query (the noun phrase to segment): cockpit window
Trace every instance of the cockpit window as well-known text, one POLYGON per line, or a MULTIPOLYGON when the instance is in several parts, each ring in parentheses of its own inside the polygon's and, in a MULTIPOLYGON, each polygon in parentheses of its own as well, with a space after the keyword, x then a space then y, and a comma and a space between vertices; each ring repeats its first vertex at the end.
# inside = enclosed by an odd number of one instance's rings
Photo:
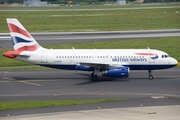
POLYGON ((170 56, 168 55, 162 55, 162 58, 168 58, 170 56))

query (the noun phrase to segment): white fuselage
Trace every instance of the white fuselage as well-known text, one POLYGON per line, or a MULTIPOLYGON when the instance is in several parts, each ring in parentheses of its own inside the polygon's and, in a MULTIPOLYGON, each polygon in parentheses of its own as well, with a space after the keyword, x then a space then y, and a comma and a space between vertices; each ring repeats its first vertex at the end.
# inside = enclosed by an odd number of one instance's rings
POLYGON ((40 49, 38 50, 33 52, 25 51, 20 54, 29 54, 30 57, 20 57, 22 56, 15 58, 24 61, 30 62, 35 64, 48 66, 51 67, 56 66, 71 65, 69 66, 75 65, 79 65, 84 63, 93 64, 107 64, 111 66, 128 66, 132 69, 138 69, 136 70, 143 69, 141 70, 149 69, 153 70, 154 69, 163 69, 171 67, 177 64, 177 61, 173 58, 168 56, 168 54, 164 52, 158 50, 148 49, 63 49, 57 50, 59 49, 49 49, 51 50, 45 49, 40 49), (153 57, 157 57, 158 58, 153 58, 153 57))

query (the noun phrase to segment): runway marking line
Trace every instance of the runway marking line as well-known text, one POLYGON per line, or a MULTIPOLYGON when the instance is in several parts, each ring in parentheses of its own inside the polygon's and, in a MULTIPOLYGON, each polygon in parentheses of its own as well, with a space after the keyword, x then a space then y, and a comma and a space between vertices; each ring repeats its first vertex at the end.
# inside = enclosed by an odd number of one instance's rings
POLYGON ((32 83, 33 82, 28 82, 24 80, 18 80, 6 77, 3 77, 3 79, 11 81, 13 81, 22 83, 36 86, 42 86, 40 84, 32 83))

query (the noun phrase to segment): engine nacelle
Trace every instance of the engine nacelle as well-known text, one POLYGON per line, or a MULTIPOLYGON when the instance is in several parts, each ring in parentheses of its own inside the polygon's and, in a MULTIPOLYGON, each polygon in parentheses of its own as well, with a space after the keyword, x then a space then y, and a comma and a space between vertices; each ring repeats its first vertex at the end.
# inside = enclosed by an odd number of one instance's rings
POLYGON ((124 77, 128 77, 129 75, 129 67, 117 67, 115 68, 111 68, 104 71, 102 71, 102 76, 114 77, 119 78, 124 77))
POLYGON ((77 65, 76 68, 76 70, 87 71, 93 71, 94 69, 88 66, 77 65))

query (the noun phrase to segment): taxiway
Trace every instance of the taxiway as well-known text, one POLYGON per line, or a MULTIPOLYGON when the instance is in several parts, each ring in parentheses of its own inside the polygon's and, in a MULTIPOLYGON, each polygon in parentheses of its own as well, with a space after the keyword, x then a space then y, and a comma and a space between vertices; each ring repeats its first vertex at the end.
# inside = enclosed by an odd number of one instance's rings
POLYGON ((116 108, 139 107, 140 105, 147 106, 163 106, 180 105, 180 87, 179 89, 180 81, 180 69, 175 68, 171 69, 154 71, 153 70, 154 80, 148 80, 148 75, 147 71, 130 71, 130 78, 119 79, 115 79, 104 77, 99 76, 99 82, 90 82, 89 77, 90 73, 88 72, 59 70, 45 71, 0 71, 0 89, 1 87, 0 95, 0 101, 12 101, 35 100, 40 100, 75 99, 126 99, 126 101, 121 103, 108 103, 89 105, 80 105, 61 107, 43 108, 22 110, 18 110, 6 111, 0 112, 0 117, 6 116, 8 112, 12 116, 16 115, 37 114, 41 113, 62 112, 68 111, 87 110, 91 110, 98 109, 99 105, 102 109, 116 108))

